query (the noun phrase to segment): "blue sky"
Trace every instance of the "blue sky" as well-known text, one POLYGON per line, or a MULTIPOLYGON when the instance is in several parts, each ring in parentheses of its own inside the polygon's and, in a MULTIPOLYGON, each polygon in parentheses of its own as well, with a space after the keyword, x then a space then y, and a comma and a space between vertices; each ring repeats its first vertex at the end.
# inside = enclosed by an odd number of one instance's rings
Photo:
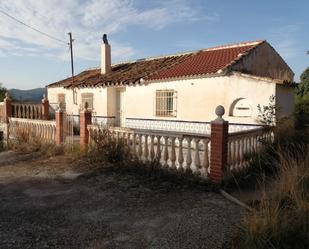
MULTIPOLYGON (((305 55, 309 47, 309 20, 308 15, 309 1, 303 0, 294 1, 264 0, 255 1, 235 0, 216 1, 206 0, 69 0, 11 0, 0 2, 0 9, 41 30, 64 41, 68 40, 67 32, 72 31, 74 39, 75 69, 77 73, 87 68, 99 66, 101 37, 103 33, 107 33, 112 47, 112 61, 116 62, 152 56, 199 49, 229 43, 266 39, 281 55, 295 72, 297 82, 302 71, 309 66, 309 55, 305 55)), ((71 75, 68 45, 47 38, 19 24, 0 13, 0 81, 8 88, 28 89, 43 86, 71 75)))

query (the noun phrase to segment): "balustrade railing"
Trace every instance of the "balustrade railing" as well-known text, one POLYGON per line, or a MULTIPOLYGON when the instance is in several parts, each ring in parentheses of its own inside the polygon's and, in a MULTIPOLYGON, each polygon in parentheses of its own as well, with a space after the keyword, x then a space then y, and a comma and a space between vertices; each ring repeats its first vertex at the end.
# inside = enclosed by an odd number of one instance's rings
POLYGON ((40 103, 19 103, 16 102, 12 103, 12 117, 18 118, 29 119, 36 119, 40 120, 43 119, 43 115, 42 104, 40 103))
MULTIPOLYGON (((203 177, 207 177, 209 173, 210 143, 210 137, 206 135, 187 134, 172 132, 163 132, 140 130, 135 130, 119 128, 109 128, 109 133, 112 139, 118 140, 122 139, 122 141, 128 145, 134 157, 145 162, 150 161, 158 161, 163 167, 181 171, 190 171, 203 177)), ((96 125, 88 125, 89 139, 90 144, 93 144, 95 138, 101 134, 106 134, 104 127, 96 125)))
POLYGON ((15 138, 21 133, 29 135, 29 136, 41 138, 42 140, 50 142, 54 142, 55 141, 56 129, 56 122, 54 121, 40 120, 35 120, 19 118, 10 118, 9 121, 9 126, 10 138, 15 138))
POLYGON ((274 141, 274 134, 272 130, 268 128, 260 127, 260 128, 249 130, 232 133, 229 134, 228 139, 228 159, 227 157, 228 164, 227 171, 233 172, 234 171, 240 171, 248 166, 251 158, 250 156, 259 151, 268 143, 274 141))

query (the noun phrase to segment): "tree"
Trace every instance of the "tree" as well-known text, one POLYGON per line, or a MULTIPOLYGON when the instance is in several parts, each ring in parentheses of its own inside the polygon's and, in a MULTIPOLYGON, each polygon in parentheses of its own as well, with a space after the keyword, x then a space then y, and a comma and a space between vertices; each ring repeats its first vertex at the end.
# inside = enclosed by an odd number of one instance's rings
POLYGON ((0 83, 0 102, 4 102, 3 101, 5 97, 5 93, 6 95, 7 89, 6 88, 2 86, 2 83, 0 83))
POLYGON ((296 128, 301 129, 308 129, 309 127, 309 66, 301 75, 300 77, 301 81, 298 86, 297 90, 297 94, 295 106, 295 108, 296 128))
POLYGON ((309 67, 301 74, 300 79, 301 80, 298 86, 297 91, 297 95, 301 96, 301 97, 305 96, 309 94, 309 67))

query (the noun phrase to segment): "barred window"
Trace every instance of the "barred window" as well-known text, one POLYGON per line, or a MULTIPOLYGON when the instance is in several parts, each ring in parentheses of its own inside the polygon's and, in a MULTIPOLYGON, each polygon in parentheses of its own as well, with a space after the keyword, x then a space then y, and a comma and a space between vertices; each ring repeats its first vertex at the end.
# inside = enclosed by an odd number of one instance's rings
POLYGON ((156 92, 155 105, 155 112, 156 116, 167 117, 176 117, 177 105, 176 107, 177 101, 176 102, 177 96, 177 92, 173 90, 157 90, 156 92))
POLYGON ((86 102, 87 103, 88 109, 89 110, 91 110, 92 112, 93 108, 93 94, 91 93, 82 93, 81 96, 81 107, 80 107, 82 111, 85 107, 86 102))

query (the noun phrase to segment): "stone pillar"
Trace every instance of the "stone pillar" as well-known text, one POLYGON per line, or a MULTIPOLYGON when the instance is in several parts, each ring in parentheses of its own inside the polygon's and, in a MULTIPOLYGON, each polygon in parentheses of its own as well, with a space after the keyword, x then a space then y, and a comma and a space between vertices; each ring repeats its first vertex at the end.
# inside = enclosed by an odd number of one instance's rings
POLYGON ((44 120, 48 120, 49 118, 49 101, 44 93, 42 101, 42 119, 44 120))
POLYGON ((12 101, 9 95, 9 93, 7 93, 5 94, 4 103, 4 119, 7 124, 9 122, 9 118, 12 117, 12 101))
POLYGON ((211 122, 211 144, 210 167, 210 177, 211 181, 217 184, 221 184, 224 176, 224 172, 226 168, 228 155, 228 129, 229 123, 222 118, 225 112, 224 107, 219 105, 216 110, 217 119, 211 122))
POLYGON ((81 148, 83 148, 87 146, 89 142, 89 132, 87 128, 88 125, 92 123, 92 115, 91 111, 88 111, 86 106, 85 109, 81 112, 80 113, 80 144, 81 148))
POLYGON ((59 145, 63 144, 64 140, 64 114, 62 110, 61 109, 57 111, 56 111, 55 115, 56 119, 56 141, 55 141, 57 145, 59 145))
POLYGON ((4 124, 3 127, 3 137, 4 145, 7 147, 9 144, 10 131, 9 126, 9 118, 12 117, 12 101, 10 97, 8 92, 6 92, 4 100, 3 119, 4 124))

